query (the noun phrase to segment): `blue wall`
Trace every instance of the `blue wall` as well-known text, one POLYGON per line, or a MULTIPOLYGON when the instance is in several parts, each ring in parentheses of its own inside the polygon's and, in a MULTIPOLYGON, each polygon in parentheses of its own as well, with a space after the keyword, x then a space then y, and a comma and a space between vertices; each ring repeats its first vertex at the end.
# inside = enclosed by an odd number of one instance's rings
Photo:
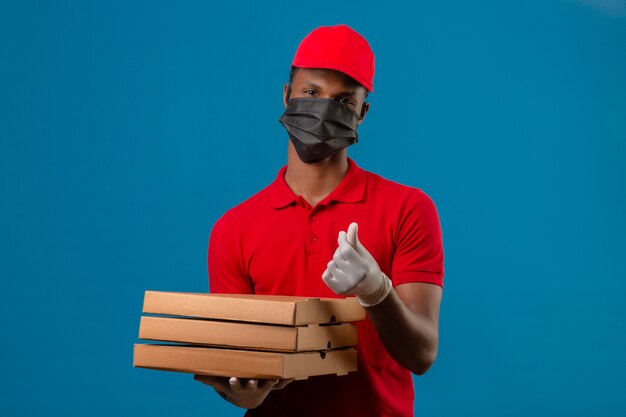
POLYGON ((506 2, 406 2, 402 4, 323 1, 308 4, 268 2, 37 2, 4 0, 0 4, 0 314, 0 416, 153 415, 188 414, 238 416, 242 413, 188 375, 132 368, 132 345, 136 340, 144 290, 208 291, 205 248, 213 222, 227 209, 270 183, 286 160, 287 134, 277 121, 282 112, 282 87, 299 40, 318 25, 348 23, 369 39, 377 58, 376 92, 370 96, 371 110, 349 155, 364 168, 394 180, 422 188, 434 199, 441 217, 446 261, 446 286, 442 308, 440 354, 432 370, 415 380, 417 416, 622 416, 626 414, 626 306, 626 20, 623 0, 506 2))

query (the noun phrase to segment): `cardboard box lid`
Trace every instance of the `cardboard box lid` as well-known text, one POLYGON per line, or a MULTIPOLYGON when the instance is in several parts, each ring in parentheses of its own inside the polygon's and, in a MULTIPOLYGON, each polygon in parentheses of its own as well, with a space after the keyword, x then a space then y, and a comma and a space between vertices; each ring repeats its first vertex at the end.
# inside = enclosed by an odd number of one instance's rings
POLYGON ((324 298, 270 295, 232 294, 194 293, 153 291, 146 291, 144 299, 143 312, 148 313, 239 321, 287 325, 296 326, 301 325, 359 321, 365 318, 365 311, 355 297, 341 298, 324 298))
POLYGON ((192 318, 182 318, 143 316, 140 321, 139 338, 143 339, 229 347, 277 351, 301 351, 324 350, 356 345, 357 341, 357 328, 354 324, 345 323, 329 325, 283 326, 212 320, 192 318))
POLYGON ((134 344, 133 366, 161 370, 227 377, 252 378, 285 378, 306 379, 311 376, 332 374, 345 375, 349 372, 357 370, 357 351, 352 348, 339 349, 326 352, 311 352, 289 353, 268 352, 191 346, 162 345, 158 344, 134 344))

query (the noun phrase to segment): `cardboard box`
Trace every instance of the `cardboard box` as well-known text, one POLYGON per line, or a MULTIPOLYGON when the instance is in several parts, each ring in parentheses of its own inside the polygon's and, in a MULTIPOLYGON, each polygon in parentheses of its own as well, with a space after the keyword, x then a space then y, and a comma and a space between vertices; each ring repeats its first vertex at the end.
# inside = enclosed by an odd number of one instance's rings
POLYGON ((321 298, 269 295, 193 293, 150 291, 145 291, 143 312, 147 313, 215 319, 285 325, 296 326, 304 325, 349 322, 358 321, 365 318, 365 311, 354 297, 344 298, 321 298))
POLYGON ((357 371, 357 352, 352 347, 322 352, 280 353, 243 350, 210 348, 197 346, 185 346, 150 344, 134 344, 134 366, 153 369, 228 377, 251 378, 285 378, 306 379, 310 376, 330 374, 344 375, 351 371, 357 371))
POLYGON ((357 341, 357 326, 347 323, 332 325, 283 326, 208 320, 204 319, 160 317, 144 316, 140 320, 139 338, 143 339, 167 341, 218 346, 277 351, 301 351, 324 350, 356 345, 357 341))

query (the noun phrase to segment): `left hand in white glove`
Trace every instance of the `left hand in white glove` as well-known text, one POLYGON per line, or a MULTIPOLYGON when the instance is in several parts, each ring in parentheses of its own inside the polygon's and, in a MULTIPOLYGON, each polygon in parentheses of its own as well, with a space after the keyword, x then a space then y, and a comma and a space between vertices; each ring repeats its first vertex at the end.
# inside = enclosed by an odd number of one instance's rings
POLYGON ((358 224, 353 222, 349 225, 347 233, 343 231, 339 231, 338 246, 322 277, 327 286, 337 294, 344 295, 356 295, 359 302, 367 308, 379 304, 392 290, 391 280, 383 273, 374 258, 360 242, 357 235, 358 229, 358 224))

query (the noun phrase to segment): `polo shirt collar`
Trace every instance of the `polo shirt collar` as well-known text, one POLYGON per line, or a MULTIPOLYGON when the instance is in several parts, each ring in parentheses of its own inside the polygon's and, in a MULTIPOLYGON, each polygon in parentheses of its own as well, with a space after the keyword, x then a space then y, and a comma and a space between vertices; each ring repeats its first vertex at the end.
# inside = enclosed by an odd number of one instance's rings
MULTIPOLYGON (((361 168, 349 157, 347 157, 348 165, 348 169, 345 176, 333 191, 320 203, 333 201, 349 203, 355 203, 363 200, 366 184, 366 172, 361 168)), ((275 208, 281 208, 287 206, 296 200, 297 197, 287 184, 284 177, 288 166, 284 165, 279 171, 274 181, 271 185, 271 205, 275 208)))

